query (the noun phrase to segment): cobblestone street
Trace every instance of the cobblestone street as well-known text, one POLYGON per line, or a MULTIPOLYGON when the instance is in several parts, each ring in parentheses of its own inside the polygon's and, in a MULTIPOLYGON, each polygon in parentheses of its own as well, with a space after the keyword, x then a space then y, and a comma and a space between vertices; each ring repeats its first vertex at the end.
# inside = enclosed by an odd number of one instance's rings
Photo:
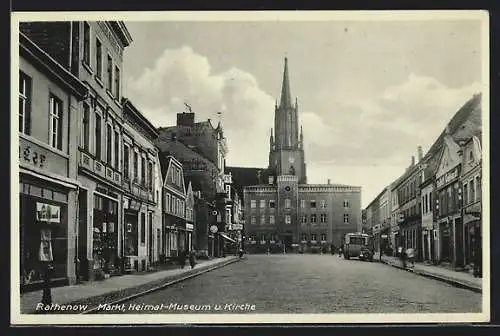
POLYGON ((242 313, 242 309, 247 313, 469 313, 481 311, 481 294, 476 293, 378 263, 349 260, 329 255, 249 255, 247 259, 216 270, 124 303, 124 310, 103 311, 99 313, 203 313, 242 313), (130 305, 136 307, 164 304, 163 310, 130 310, 130 305), (171 309, 177 303, 177 307, 185 305, 194 305, 195 308, 181 309, 171 309), (222 311, 214 312, 215 305, 222 305, 222 311), (205 311, 192 311, 198 307, 205 307, 205 311), (238 307, 227 304, 249 305, 238 307), (249 309, 250 305, 255 305, 255 309, 249 309))

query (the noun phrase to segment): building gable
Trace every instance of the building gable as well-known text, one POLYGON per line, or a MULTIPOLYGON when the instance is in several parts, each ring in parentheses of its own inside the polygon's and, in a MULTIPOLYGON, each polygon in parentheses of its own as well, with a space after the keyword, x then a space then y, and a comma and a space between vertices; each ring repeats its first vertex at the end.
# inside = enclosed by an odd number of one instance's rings
POLYGON ((436 179, 442 176, 457 166, 461 163, 461 159, 459 155, 460 147, 449 135, 446 135, 444 139, 444 145, 441 152, 438 169, 436 175, 436 179))

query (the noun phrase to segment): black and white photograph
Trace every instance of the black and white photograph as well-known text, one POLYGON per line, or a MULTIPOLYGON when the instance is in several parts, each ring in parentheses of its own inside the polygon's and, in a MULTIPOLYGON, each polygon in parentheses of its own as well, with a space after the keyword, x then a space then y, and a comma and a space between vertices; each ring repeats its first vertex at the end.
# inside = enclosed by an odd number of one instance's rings
POLYGON ((484 11, 423 11, 114 12, 50 12, 12 13, 12 95, 11 142, 12 149, 11 324, 66 324, 341 323, 488 322, 490 318, 489 197, 489 36, 488 13, 484 11))

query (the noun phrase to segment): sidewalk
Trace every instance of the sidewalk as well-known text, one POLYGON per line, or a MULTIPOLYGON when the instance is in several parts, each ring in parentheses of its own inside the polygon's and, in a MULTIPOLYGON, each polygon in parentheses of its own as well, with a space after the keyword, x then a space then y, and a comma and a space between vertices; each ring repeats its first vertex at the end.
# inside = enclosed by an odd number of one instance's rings
MULTIPOLYGON (((477 292, 482 293, 482 278, 476 278, 469 273, 457 271, 438 266, 422 264, 416 262, 414 267, 411 267, 408 261, 406 270, 420 275, 448 283, 455 286, 465 288, 477 292)), ((400 269, 403 269, 402 262, 399 258, 390 256, 383 255, 381 262, 400 269)), ((379 254, 375 252, 374 261, 379 261, 379 254)))
MULTIPOLYGON (((52 288, 52 303, 56 304, 70 304, 87 305, 91 308, 100 303, 109 303, 159 287, 173 281, 181 281, 185 278, 190 277, 221 267, 239 260, 238 256, 229 256, 224 258, 216 258, 209 260, 198 260, 195 268, 191 270, 188 263, 184 269, 176 268, 161 271, 131 274, 113 277, 102 281, 85 282, 81 284, 75 285, 52 288)), ((36 306, 41 301, 42 295, 42 290, 21 294, 20 301, 21 314, 31 314, 36 313, 36 306)))

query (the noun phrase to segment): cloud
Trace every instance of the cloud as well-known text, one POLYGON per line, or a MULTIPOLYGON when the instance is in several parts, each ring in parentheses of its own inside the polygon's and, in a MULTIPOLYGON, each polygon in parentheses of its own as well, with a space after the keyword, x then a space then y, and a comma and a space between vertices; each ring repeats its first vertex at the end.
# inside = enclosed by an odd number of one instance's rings
POLYGON ((176 113, 181 112, 185 110, 184 102, 188 103, 196 114, 196 121, 205 120, 209 118, 215 119, 218 112, 222 112, 222 122, 228 142, 229 148, 228 163, 246 166, 256 165, 265 166, 267 162, 268 144, 268 136, 273 121, 274 101, 271 96, 259 88, 259 84, 253 75, 235 67, 214 74, 207 58, 197 53, 187 45, 178 49, 168 49, 164 51, 151 68, 147 68, 136 78, 130 78, 128 82, 128 93, 130 97, 155 126, 170 126, 175 124, 176 113))
MULTIPOLYGON (((478 83, 456 88, 449 87, 434 78, 412 74, 401 83, 392 87, 380 88, 379 92, 349 92, 344 95, 313 97, 313 101, 304 101, 308 108, 303 111, 299 98, 299 119, 304 131, 305 153, 308 169, 308 179, 310 183, 325 183, 327 178, 331 178, 332 183, 342 183, 363 186, 363 203, 375 197, 381 185, 389 183, 400 175, 409 164, 412 155, 416 155, 417 146, 422 145, 425 152, 444 128, 446 123, 465 102, 482 89, 478 83)), ((150 68, 146 68, 138 77, 128 79, 127 94, 134 103, 155 126, 175 125, 176 113, 185 111, 184 102, 188 103, 196 114, 196 120, 216 119, 219 111, 223 113, 222 122, 229 146, 228 165, 266 167, 268 159, 270 129, 274 123, 274 98, 260 87, 257 79, 250 73, 236 67, 214 72, 208 59, 187 46, 165 50, 150 68)))
POLYGON ((416 154, 417 145, 422 145, 424 150, 428 149, 451 118, 462 105, 481 89, 481 85, 477 83, 457 88, 447 87, 434 78, 411 74, 404 83, 384 89, 372 98, 366 99, 361 95, 343 100, 338 99, 327 106, 318 106, 317 113, 314 118, 306 114, 302 119, 307 126, 305 140, 308 157, 311 161, 325 164, 330 163, 338 165, 400 165, 410 161, 410 157, 416 154))

